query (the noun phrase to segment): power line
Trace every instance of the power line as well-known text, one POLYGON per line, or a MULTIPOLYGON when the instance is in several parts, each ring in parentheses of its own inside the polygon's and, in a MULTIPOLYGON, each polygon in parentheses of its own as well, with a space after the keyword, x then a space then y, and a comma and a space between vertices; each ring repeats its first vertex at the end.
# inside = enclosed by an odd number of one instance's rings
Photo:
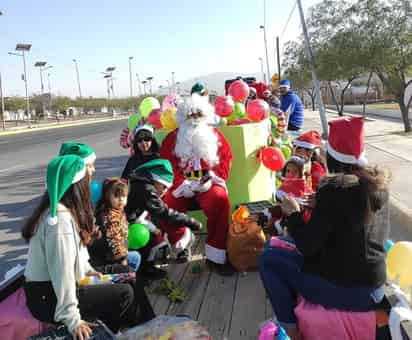
POLYGON ((283 36, 284 36, 286 30, 292 16, 297 4, 296 0, 294 3, 294 5, 290 13, 286 23, 283 29, 282 33, 280 37, 280 40, 283 40, 283 36))

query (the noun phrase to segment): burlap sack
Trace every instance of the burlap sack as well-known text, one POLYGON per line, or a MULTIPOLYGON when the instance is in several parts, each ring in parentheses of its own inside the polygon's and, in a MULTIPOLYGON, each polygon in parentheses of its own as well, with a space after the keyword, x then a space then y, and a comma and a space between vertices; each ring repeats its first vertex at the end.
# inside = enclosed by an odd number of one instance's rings
POLYGON ((255 221, 246 220, 245 222, 241 223, 232 222, 229 227, 229 230, 227 242, 227 251, 230 262, 239 272, 249 271, 257 268, 258 264, 257 261, 260 254, 263 249, 265 241, 265 236, 260 226, 255 221))

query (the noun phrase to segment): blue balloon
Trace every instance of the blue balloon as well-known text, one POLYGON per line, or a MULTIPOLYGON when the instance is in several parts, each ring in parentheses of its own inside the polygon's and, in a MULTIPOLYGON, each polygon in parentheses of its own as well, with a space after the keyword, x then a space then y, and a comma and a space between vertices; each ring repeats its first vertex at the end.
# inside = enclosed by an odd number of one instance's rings
POLYGON ((97 203, 100 199, 102 195, 103 189, 102 183, 94 181, 91 184, 90 188, 91 194, 91 201, 93 206, 95 207, 97 203))
POLYGON ((392 247, 394 244, 394 242, 392 240, 388 239, 387 238, 386 245, 386 252, 390 252, 389 251, 392 247))

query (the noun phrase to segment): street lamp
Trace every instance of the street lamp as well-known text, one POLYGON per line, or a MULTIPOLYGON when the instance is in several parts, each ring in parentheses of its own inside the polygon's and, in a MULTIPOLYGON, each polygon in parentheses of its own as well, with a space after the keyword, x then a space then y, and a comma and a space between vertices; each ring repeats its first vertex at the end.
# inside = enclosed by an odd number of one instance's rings
POLYGON ((51 111, 51 105, 52 97, 51 88, 50 75, 52 74, 48 73, 47 74, 48 80, 48 84, 49 100, 49 111, 51 111))
POLYGON ((79 95, 80 100, 82 97, 80 82, 80 78, 79 73, 78 64, 76 59, 73 59, 73 60, 75 67, 77 78, 78 89, 79 95))
POLYGON ((0 75, 0 87, 1 105, 1 109, 2 117, 1 115, 2 121, 2 127, 4 131, 5 129, 5 109, 4 96, 2 82, 1 72, 0 75))
POLYGON ((35 67, 39 67, 40 72, 41 88, 41 94, 42 110, 43 116, 45 112, 43 96, 44 94, 43 73, 43 71, 44 71, 53 67, 54 66, 49 66, 45 68, 45 65, 48 63, 43 61, 39 61, 34 64, 35 67))
POLYGON ((174 76, 175 72, 170 73, 172 74, 172 88, 174 91, 175 85, 175 81, 174 76))
POLYGON ((104 78, 107 79, 107 86, 108 104, 108 108, 110 111, 110 90, 111 88, 112 92, 114 98, 113 83, 113 79, 112 75, 113 71, 117 68, 113 67, 107 67, 105 71, 106 72, 101 72, 104 74, 104 78))
POLYGON ((260 28, 261 29, 263 30, 264 36, 265 54, 266 58, 267 74, 267 79, 270 79, 269 63, 268 56, 267 42, 266 35, 266 29, 264 25, 261 25, 260 28))
POLYGON ((133 95, 133 89, 132 74, 132 70, 131 61, 133 58, 133 56, 130 56, 129 59, 129 69, 130 85, 130 97, 134 96, 133 95))
MULTIPOLYGON (((21 53, 15 53, 11 52, 7 53, 10 55, 14 55, 19 56, 23 58, 24 74, 25 87, 26 97, 26 109, 28 117, 29 117, 30 111, 30 104, 28 90, 28 83, 26 65, 26 52, 30 51, 32 45, 30 44, 25 44, 19 43, 21 44, 17 44, 15 50, 23 53, 19 54, 21 53)), ((31 127, 30 122, 30 118, 29 121, 29 127, 31 127)))
POLYGON ((152 94, 152 82, 151 82, 153 78, 153 76, 148 77, 146 78, 149 83, 149 86, 150 94, 152 94))
POLYGON ((143 84, 144 90, 144 95, 146 95, 146 87, 147 81, 145 80, 141 82, 143 84))
POLYGON ((266 85, 266 75, 264 71, 263 60, 263 58, 259 57, 261 68, 261 72, 263 76, 263 80, 266 85))
POLYGON ((138 83, 139 95, 140 97, 142 94, 141 85, 140 78, 138 73, 136 73, 137 83, 138 83))

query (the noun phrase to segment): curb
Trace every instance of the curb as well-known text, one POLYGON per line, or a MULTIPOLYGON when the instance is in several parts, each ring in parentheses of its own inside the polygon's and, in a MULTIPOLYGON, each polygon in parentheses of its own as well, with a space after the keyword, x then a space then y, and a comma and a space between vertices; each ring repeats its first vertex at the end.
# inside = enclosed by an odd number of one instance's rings
POLYGON ((391 195, 389 200, 390 218, 390 224, 394 223, 395 225, 404 226, 408 231, 412 232, 412 209, 410 208, 405 204, 392 196, 391 195))
POLYGON ((113 118, 95 119, 90 119, 80 120, 69 122, 63 122, 59 123, 57 122, 46 124, 42 126, 38 125, 32 126, 31 128, 25 127, 18 129, 6 131, 0 131, 0 137, 18 134, 34 132, 39 131, 49 130, 67 127, 84 125, 102 123, 111 121, 122 120, 128 119, 128 116, 122 116, 113 118))

